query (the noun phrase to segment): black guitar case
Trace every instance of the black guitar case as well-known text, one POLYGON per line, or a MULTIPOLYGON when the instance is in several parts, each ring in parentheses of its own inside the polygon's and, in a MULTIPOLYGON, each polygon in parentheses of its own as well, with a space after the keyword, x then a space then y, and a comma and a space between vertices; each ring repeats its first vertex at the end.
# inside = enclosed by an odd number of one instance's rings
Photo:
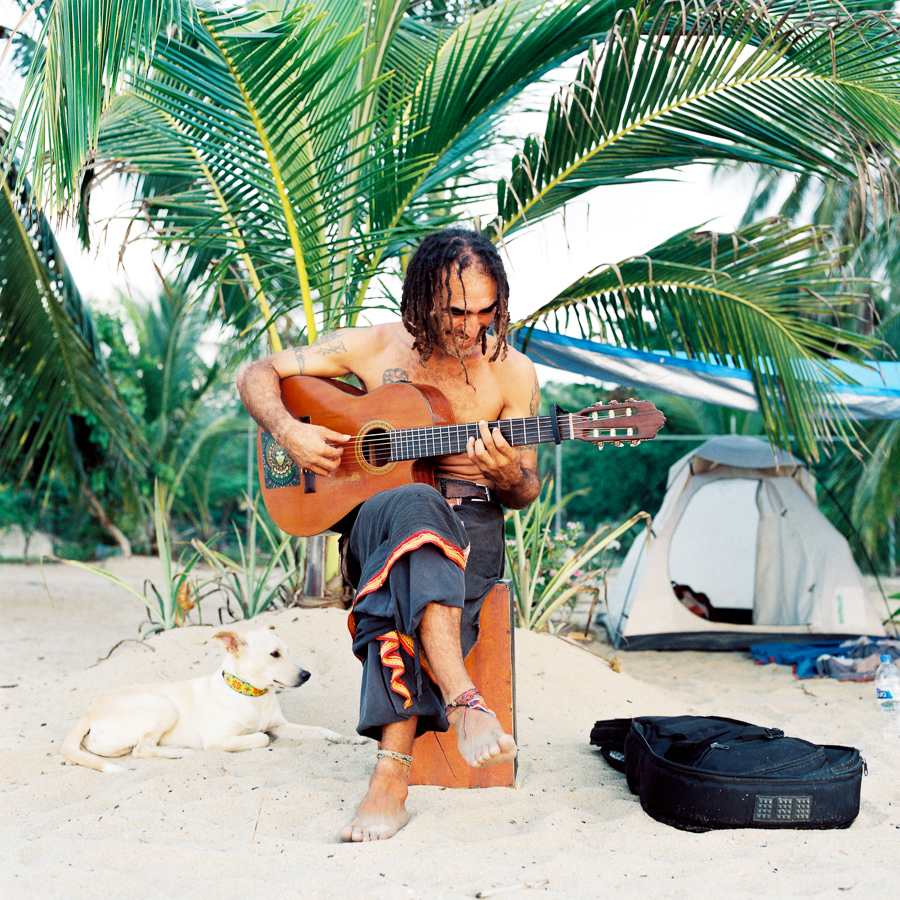
POLYGON ((780 729, 766 728, 726 718, 689 716, 651 717, 597 721, 589 738, 611 765, 626 774, 629 789, 639 797, 643 809, 654 819, 680 829, 697 832, 726 828, 774 828, 817 829, 849 827, 858 814, 865 762, 855 748, 815 744, 786 736, 780 729))

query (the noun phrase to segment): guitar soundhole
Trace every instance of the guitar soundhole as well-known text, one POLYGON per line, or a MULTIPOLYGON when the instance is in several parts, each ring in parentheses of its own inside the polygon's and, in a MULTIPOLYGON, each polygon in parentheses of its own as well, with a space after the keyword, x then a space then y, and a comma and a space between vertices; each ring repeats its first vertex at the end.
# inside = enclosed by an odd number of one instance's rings
POLYGON ((361 460, 370 470, 382 469, 391 463, 391 453, 390 438, 387 431, 381 428, 374 428, 361 436, 360 445, 360 452, 361 460))

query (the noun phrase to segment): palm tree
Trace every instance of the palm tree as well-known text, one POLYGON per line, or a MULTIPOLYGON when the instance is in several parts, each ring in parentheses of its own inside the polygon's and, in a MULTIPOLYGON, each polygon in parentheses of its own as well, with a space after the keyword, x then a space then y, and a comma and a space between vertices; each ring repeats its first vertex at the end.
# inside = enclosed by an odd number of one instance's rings
POLYGON ((85 415, 100 423, 110 438, 110 465, 131 473, 146 446, 143 436, 112 380, 94 323, 71 276, 46 217, 32 205, 29 183, 20 182, 17 190, 14 171, 0 183, 0 322, 3 328, 0 343, 0 387, 4 395, 6 412, 0 422, 0 471, 13 477, 19 488, 28 480, 33 484, 46 483, 46 477, 55 467, 57 476, 69 482, 92 515, 98 519, 127 556, 131 544, 93 488, 84 463, 87 438, 81 424, 85 415))
MULTIPOLYGON (((818 181, 809 177, 799 177, 786 184, 784 173, 765 168, 758 171, 756 189, 742 220, 746 225, 762 218, 772 209, 774 197, 783 196, 776 213, 783 218, 797 218, 804 209, 813 225, 828 229, 840 239, 842 268, 855 274, 865 284, 847 325, 854 331, 879 339, 883 358, 900 359, 900 228, 891 195, 873 194, 852 182, 818 181)), ((900 469, 900 427, 893 421, 870 421, 858 423, 859 447, 842 449, 819 472, 822 508, 851 541, 861 541, 869 562, 881 571, 896 571, 900 560, 896 542, 900 527, 900 493, 897 489, 897 474, 900 469)), ((891 183, 900 182, 900 169, 893 161, 885 166, 880 178, 891 183)))
POLYGON ((153 301, 140 303, 123 299, 128 320, 137 340, 137 351, 118 350, 119 366, 127 358, 129 372, 120 374, 119 387, 126 385, 137 398, 141 424, 148 448, 139 480, 146 486, 157 480, 164 486, 165 503, 161 513, 167 517, 174 510, 192 521, 208 539, 211 527, 208 497, 215 453, 225 439, 246 433, 246 424, 236 415, 239 404, 232 392, 223 389, 233 368, 236 353, 226 335, 211 362, 204 359, 203 348, 210 323, 204 310, 191 302, 181 283, 167 284, 153 301))
MULTIPOLYGON (((613 0, 564 0, 549 7, 533 0, 423 14, 415 4, 368 0, 254 2, 231 12, 169 0, 54 0, 12 132, 24 174, 34 173, 39 203, 50 209, 84 207, 92 180, 113 170, 140 176, 137 198, 161 241, 189 255, 189 268, 211 289, 226 320, 254 331, 254 318, 278 349, 286 316, 301 310, 303 339, 357 318, 376 276, 399 266, 417 239, 495 192, 498 211, 485 229, 501 243, 595 188, 655 177, 687 163, 755 162, 826 180, 864 179, 886 195, 892 187, 876 177, 895 154, 900 112, 894 89, 897 67, 893 33, 884 18, 856 12, 862 5, 805 4, 802 11, 780 0, 765 8, 736 3, 687 6, 650 0, 628 9, 613 0), (573 56, 582 58, 577 77, 550 102, 544 135, 528 138, 513 156, 511 174, 495 186, 483 173, 483 150, 502 142, 503 117, 530 86, 573 56)), ((834 374, 824 357, 871 351, 875 341, 841 327, 841 317, 863 289, 836 269, 823 231, 767 223, 734 235, 683 234, 625 265, 593 273, 527 318, 576 317, 584 333, 645 347, 670 346, 712 360, 733 359, 753 372, 768 431, 781 443, 794 430, 804 454, 817 455, 816 436, 845 429, 838 410, 818 378, 834 374)))

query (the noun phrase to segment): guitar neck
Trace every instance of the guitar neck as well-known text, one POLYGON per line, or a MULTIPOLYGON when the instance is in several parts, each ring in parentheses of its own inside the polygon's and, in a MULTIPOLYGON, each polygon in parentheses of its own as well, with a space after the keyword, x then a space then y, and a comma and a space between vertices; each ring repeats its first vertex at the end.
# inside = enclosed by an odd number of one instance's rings
MULTIPOLYGON (((431 426, 389 431, 392 460, 407 460, 464 453, 469 437, 480 438, 478 423, 431 426)), ((552 417, 548 415, 528 418, 496 420, 487 423, 489 430, 499 428, 506 441, 512 446, 552 442, 556 440, 552 417)), ((573 438, 573 432, 570 414, 558 417, 559 437, 562 441, 573 438)))

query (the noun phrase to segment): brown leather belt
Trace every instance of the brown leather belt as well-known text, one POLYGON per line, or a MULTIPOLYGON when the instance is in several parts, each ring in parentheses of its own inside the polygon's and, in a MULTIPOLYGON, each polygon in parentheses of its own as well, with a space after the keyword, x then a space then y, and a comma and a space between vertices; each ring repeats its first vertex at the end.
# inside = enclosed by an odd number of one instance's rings
POLYGON ((436 485, 438 489, 447 500, 475 500, 491 502, 495 499, 492 491, 487 486, 463 480, 437 478, 436 485))

